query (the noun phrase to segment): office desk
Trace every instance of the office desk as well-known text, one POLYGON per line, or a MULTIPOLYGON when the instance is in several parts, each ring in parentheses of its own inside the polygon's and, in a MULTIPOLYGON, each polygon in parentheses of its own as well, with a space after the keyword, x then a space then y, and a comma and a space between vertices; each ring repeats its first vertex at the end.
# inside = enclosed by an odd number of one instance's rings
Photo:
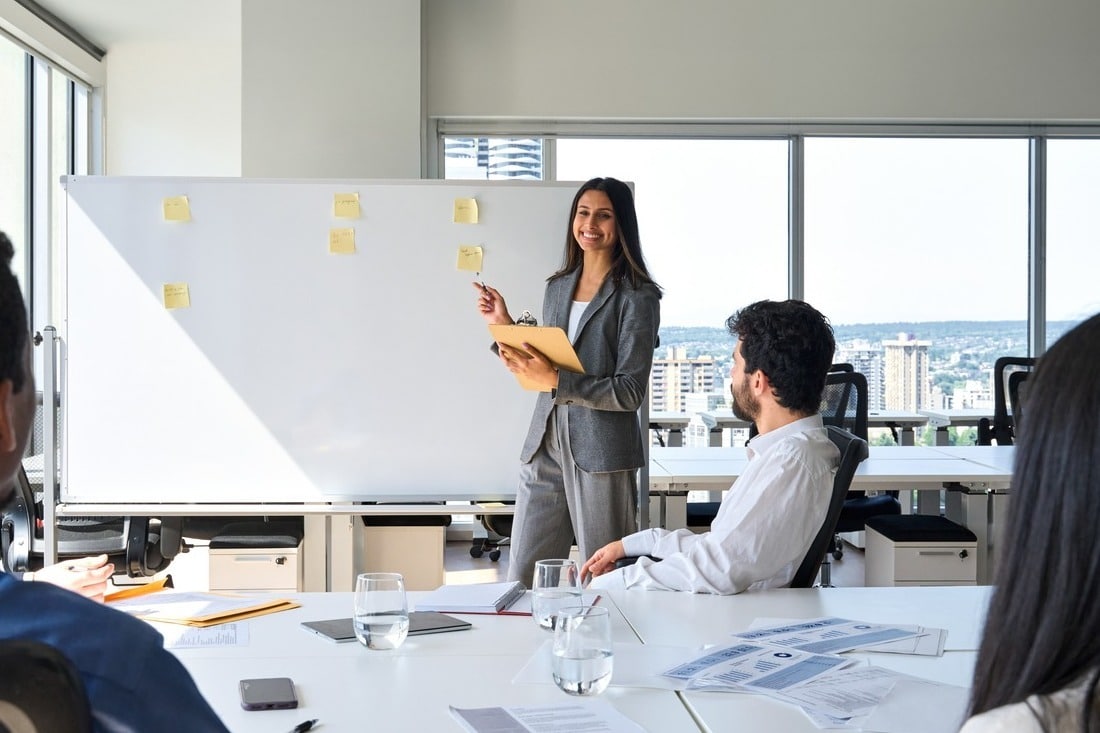
POLYGON ((913 446, 915 442, 915 428, 923 426, 927 424, 929 418, 921 413, 897 410, 874 410, 868 412, 868 428, 886 428, 896 431, 900 430, 900 434, 895 436, 899 446, 913 446))
POLYGON ((692 414, 662 411, 649 413, 649 427, 653 430, 668 430, 667 447, 679 447, 683 445, 683 432, 691 420, 692 414))
POLYGON ((738 417, 728 410, 716 410, 700 413, 705 421, 710 427, 710 447, 722 447, 722 434, 725 429, 747 429, 751 427, 751 422, 738 417))
MULTIPOLYGON (((175 650, 225 724, 236 733, 287 731, 303 719, 318 718, 327 731, 460 731, 447 706, 470 707, 564 704, 578 700, 559 691, 548 678, 545 685, 512 681, 550 635, 538 629, 529 617, 468 615, 475 627, 470 631, 410 637, 398 651, 372 652, 355 643, 335 644, 298 628, 301 621, 349 615, 352 593, 302 593, 293 596, 303 607, 243 622, 248 629, 249 645, 175 650), (290 676, 297 684, 301 704, 297 710, 250 712, 240 709, 236 683, 244 677, 290 676)), ((950 588, 876 588, 782 589, 723 596, 637 591, 610 591, 601 603, 611 608, 615 644, 689 647, 726 641, 730 633, 747 629, 755 618, 805 618, 834 615, 875 622, 905 623, 948 628, 947 653, 938 658, 882 654, 857 654, 877 664, 942 682, 967 686, 990 588, 954 587, 950 588)), ((599 697, 650 731, 815 731, 814 725, 797 708, 755 694, 685 693, 615 684, 599 697)))
MULTIPOLYGON (((447 706, 469 707, 564 704, 578 700, 560 691, 549 678, 545 684, 512 684, 513 679, 551 634, 538 628, 529 616, 464 615, 475 624, 473 630, 411 637, 396 651, 369 651, 355 642, 336 644, 299 628, 300 621, 351 616, 353 593, 306 593, 290 595, 302 604, 301 608, 247 620, 249 645, 175 650, 227 727, 236 733, 276 733, 290 730, 303 719, 318 718, 326 731, 460 731, 447 706), (241 709, 237 689, 240 678, 286 676, 295 680, 301 701, 298 710, 248 712, 241 709)), ((623 687, 613 684, 600 698, 650 731, 690 731, 699 729, 675 692, 623 687)), ((617 645, 642 643, 609 598, 600 602, 612 609, 613 640, 617 645)), ((422 594, 409 593, 410 605, 422 594)))
MULTIPOLYGON (((617 591, 610 594, 645 643, 665 645, 697 645, 726 641, 732 632, 746 630, 756 618, 810 618, 833 615, 845 618, 895 624, 916 624, 949 630, 943 657, 919 657, 906 655, 852 653, 877 665, 928 679, 969 688, 991 587, 964 587, 783 589, 744 593, 727 597, 676 593, 617 591), (690 619, 690 622, 673 622, 669 619, 690 619)), ((818 730, 798 708, 760 695, 713 692, 684 692, 680 695, 707 732, 779 731, 798 733, 818 730)))
POLYGON ((950 426, 961 427, 976 427, 983 418, 993 419, 993 407, 988 408, 967 408, 953 409, 919 410, 918 412, 928 417, 928 426, 936 428, 936 445, 947 446, 949 441, 947 430, 950 426))
MULTIPOLYGON (((966 453, 967 445, 948 452, 938 447, 870 446, 869 457, 858 468, 852 482, 852 489, 916 490, 934 497, 935 509, 927 513, 938 513, 940 493, 946 484, 961 487, 964 499, 950 501, 948 517, 966 526, 977 535, 978 547, 977 559, 978 583, 990 583, 992 578, 994 529, 990 507, 990 496, 1006 491, 1011 478, 1010 460, 1007 451, 996 453, 966 453), (974 460, 965 459, 962 455, 972 455, 974 460)), ((667 491, 667 501, 671 504, 686 500, 686 491, 728 489, 744 469, 748 461, 743 449, 687 448, 668 449, 652 448, 651 453, 650 491, 659 495, 667 491)), ((666 513, 671 516, 680 512, 671 507, 666 513)))

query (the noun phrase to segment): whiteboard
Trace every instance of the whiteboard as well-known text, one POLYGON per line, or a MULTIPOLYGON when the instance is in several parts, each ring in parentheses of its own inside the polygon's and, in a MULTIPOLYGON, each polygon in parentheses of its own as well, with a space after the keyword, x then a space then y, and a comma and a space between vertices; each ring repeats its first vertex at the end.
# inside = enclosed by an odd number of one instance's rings
POLYGON ((476 309, 473 273, 457 269, 459 246, 483 246, 485 282, 500 289, 515 317, 525 308, 540 316, 545 279, 560 266, 575 183, 67 177, 66 186, 65 312, 61 369, 63 423, 61 498, 68 502, 285 502, 339 500, 497 499, 515 496, 520 450, 535 401, 491 353, 488 329, 476 309), (355 230, 355 254, 330 254, 329 230, 349 227, 355 230), (358 192, 361 209, 357 219, 335 218, 334 196, 358 192), (164 199, 186 195, 191 221, 166 221, 164 199), (187 283, 190 307, 165 307, 164 284, 187 283), (455 199, 476 199, 479 223, 454 223, 455 199))

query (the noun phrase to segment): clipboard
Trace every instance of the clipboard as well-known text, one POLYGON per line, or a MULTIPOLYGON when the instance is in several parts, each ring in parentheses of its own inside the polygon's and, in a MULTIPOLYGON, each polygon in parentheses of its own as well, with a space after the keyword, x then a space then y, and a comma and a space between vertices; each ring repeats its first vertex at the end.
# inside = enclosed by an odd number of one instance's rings
MULTIPOLYGON (((546 356, 557 368, 583 374, 584 370, 577 355, 564 330, 558 327, 515 325, 489 325, 488 327, 495 341, 523 351, 522 344, 526 342, 546 356)), ((524 389, 535 391, 551 391, 548 389, 517 376, 517 380, 524 389)))

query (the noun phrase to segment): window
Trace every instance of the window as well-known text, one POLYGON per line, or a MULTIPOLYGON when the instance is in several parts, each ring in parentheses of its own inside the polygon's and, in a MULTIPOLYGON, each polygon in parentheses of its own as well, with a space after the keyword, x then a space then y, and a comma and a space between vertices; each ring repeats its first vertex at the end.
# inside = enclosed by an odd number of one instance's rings
POLYGON ((838 342, 837 361, 851 361, 869 378, 871 409, 915 410, 944 408, 991 407, 991 369, 998 355, 1027 354, 1028 252, 1028 141, 1023 139, 948 139, 808 138, 805 147, 805 298, 833 320, 838 342))
POLYGON ((1047 181, 1046 342, 1047 348, 1068 329, 1100 311, 1100 249, 1096 243, 1100 225, 1100 215, 1096 203, 1100 198, 1100 140, 1051 140, 1047 146, 1047 181))
POLYGON ((17 252, 12 266, 26 293, 27 251, 25 245, 27 234, 26 220, 27 200, 26 162, 27 156, 27 56, 22 49, 0 35, 0 99, 5 100, 0 107, 0 231, 4 231, 13 242, 17 252))

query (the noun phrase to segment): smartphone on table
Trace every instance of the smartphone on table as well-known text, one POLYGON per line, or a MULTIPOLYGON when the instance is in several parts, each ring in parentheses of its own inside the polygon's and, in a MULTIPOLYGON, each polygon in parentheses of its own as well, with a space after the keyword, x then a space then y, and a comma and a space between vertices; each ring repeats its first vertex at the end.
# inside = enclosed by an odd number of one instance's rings
POLYGON ((298 701, 293 681, 287 677, 263 678, 242 679, 239 684, 240 690, 241 705, 246 710, 259 710, 290 709, 298 707, 298 701))

